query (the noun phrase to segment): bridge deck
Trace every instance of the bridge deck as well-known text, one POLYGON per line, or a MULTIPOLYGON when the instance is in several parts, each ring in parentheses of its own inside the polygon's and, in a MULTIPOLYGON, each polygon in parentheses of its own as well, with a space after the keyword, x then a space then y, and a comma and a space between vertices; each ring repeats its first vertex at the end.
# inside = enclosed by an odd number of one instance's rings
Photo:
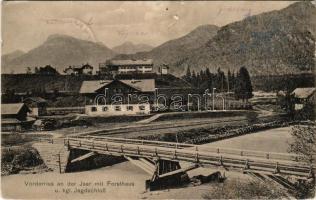
POLYGON ((203 147, 196 145, 156 141, 138 140, 107 137, 89 137, 73 137, 65 139, 65 143, 69 148, 85 150, 103 154, 122 156, 141 157, 156 159, 172 160, 177 161, 186 161, 196 163, 203 165, 221 166, 226 168, 239 169, 243 169, 246 171, 253 171, 267 173, 274 173, 304 177, 309 177, 312 167, 303 162, 300 162, 300 156, 293 154, 270 153, 255 151, 244 151, 233 149, 222 149, 203 147))

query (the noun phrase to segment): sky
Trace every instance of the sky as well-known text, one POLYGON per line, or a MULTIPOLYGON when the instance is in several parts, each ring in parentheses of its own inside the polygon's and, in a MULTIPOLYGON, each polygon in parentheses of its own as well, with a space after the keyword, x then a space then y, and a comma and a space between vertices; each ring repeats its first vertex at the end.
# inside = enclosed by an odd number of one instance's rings
POLYGON ((169 40, 180 37, 188 33, 200 25, 209 24, 220 26, 236 21, 241 20, 246 17, 273 10, 278 10, 286 7, 295 2, 279 1, 231 1, 203 1, 199 2, 181 1, 173 2, 161 1, 149 2, 123 1, 104 2, 82 1, 78 2, 74 1, 42 2, 38 1, 28 2, 2 2, 2 55, 17 50, 21 50, 26 52, 38 46, 44 42, 50 34, 65 34, 82 39, 97 42, 101 42, 110 48, 128 41, 138 44, 141 43, 157 46, 169 40))

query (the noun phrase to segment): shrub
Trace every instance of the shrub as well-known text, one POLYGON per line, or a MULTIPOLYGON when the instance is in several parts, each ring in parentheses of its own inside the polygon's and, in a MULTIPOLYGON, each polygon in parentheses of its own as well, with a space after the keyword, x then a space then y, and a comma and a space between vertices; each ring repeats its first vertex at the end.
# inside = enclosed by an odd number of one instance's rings
POLYGON ((266 184, 262 182, 249 180, 249 181, 232 180, 228 180, 223 183, 216 185, 215 187, 211 189, 211 191, 203 195, 204 200, 205 199, 275 199, 287 197, 286 193, 282 190, 271 185, 266 184))

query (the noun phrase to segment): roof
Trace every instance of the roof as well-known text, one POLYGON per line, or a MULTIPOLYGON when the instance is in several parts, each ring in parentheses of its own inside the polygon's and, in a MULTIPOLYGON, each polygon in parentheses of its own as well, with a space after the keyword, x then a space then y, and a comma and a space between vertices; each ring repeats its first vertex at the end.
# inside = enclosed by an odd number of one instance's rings
POLYGON ((96 80, 92 81, 83 81, 80 89, 79 93, 95 93, 96 90, 112 82, 114 80, 96 80))
POLYGON ((22 101, 24 102, 28 100, 30 100, 37 103, 46 103, 47 102, 44 98, 40 97, 29 97, 27 98, 26 98, 22 101))
POLYGON ((13 103, 11 104, 1 104, 1 114, 4 115, 16 114, 19 113, 19 112, 25 104, 23 103, 13 103))
POLYGON ((155 90, 155 80, 153 79, 141 79, 137 80, 131 79, 133 80, 118 80, 140 91, 145 92, 154 92, 155 90))
POLYGON ((307 98, 316 92, 316 88, 312 87, 308 88, 297 88, 290 94, 294 95, 295 98, 300 98, 304 99, 307 98))
POLYGON ((114 65, 115 66, 130 65, 128 66, 133 65, 153 65, 153 60, 151 59, 143 59, 139 60, 111 60, 107 61, 107 63, 105 64, 112 66, 114 65))
MULTIPOLYGON (((153 79, 141 79, 137 80, 135 79, 132 79, 128 80, 116 80, 123 83, 133 88, 142 92, 154 92, 155 90, 155 80, 153 79)), ((84 81, 80 89, 80 93, 95 93, 95 91, 113 82, 113 80, 99 80, 95 81, 84 81)))
POLYGON ((21 122, 21 121, 15 118, 1 118, 1 123, 2 125, 7 124, 17 124, 21 122))
POLYGON ((86 68, 94 69, 93 68, 91 65, 87 64, 86 64, 82 66, 81 69, 86 68))

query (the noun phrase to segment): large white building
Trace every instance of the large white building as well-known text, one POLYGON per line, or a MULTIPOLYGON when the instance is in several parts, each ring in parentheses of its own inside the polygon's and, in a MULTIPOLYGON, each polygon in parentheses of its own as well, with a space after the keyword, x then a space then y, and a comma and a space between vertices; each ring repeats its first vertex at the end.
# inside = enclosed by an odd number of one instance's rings
POLYGON ((114 75, 119 74, 138 73, 149 73, 153 72, 153 60, 151 59, 143 59, 141 60, 108 60, 105 65, 100 65, 100 73, 109 73, 114 75))

